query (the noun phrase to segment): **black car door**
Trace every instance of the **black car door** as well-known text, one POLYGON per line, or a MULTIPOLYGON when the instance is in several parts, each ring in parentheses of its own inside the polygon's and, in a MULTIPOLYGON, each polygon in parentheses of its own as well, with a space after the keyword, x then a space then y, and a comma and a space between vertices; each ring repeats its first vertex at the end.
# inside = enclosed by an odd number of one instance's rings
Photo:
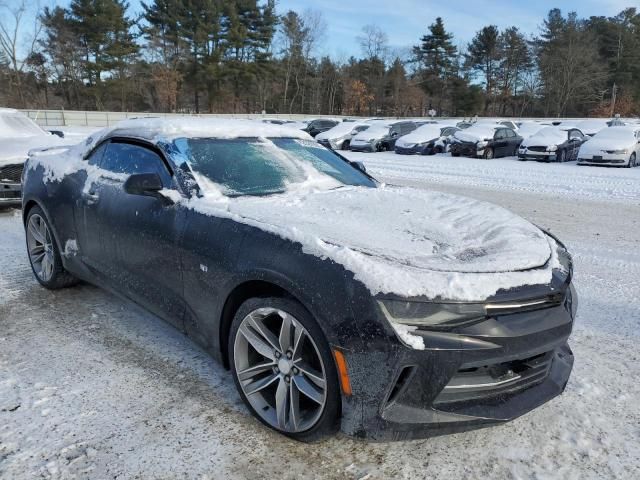
POLYGON ((181 263, 177 247, 184 219, 184 209, 179 209, 162 197, 128 194, 124 189, 124 183, 129 176, 135 174, 154 173, 159 175, 166 189, 175 189, 170 166, 153 146, 131 140, 111 140, 100 162, 100 167, 104 174, 95 182, 93 206, 97 220, 102 251, 100 268, 113 288, 180 328, 184 311, 181 263))
POLYGON ((585 140, 585 138, 581 131, 577 129, 572 129, 568 131, 569 143, 569 148, 567 158, 567 160, 572 160, 577 159, 578 152, 582 144, 585 140))
POLYGON ((494 158, 500 157, 505 155, 508 147, 508 141, 506 137, 506 129, 502 128, 496 130, 494 134, 494 139, 492 147, 494 151, 494 158))

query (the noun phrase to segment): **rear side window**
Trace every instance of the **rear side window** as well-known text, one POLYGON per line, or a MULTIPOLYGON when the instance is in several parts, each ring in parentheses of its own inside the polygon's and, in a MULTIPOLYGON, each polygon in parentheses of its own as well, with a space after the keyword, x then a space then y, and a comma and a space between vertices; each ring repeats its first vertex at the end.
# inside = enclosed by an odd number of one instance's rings
POLYGON ((126 143, 113 142, 109 143, 101 162, 100 167, 115 173, 131 174, 156 173, 161 177, 163 184, 167 186, 171 184, 171 176, 162 159, 157 153, 148 148, 138 145, 126 143))

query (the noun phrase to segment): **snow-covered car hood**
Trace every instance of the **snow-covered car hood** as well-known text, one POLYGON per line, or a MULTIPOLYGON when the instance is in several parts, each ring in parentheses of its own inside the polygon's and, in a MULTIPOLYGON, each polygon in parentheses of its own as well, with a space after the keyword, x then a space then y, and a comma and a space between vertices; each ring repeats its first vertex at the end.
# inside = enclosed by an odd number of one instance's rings
POLYGON ((546 127, 523 141, 520 147, 533 146, 550 146, 564 143, 567 139, 567 131, 553 127, 546 127))
POLYGON ((371 139, 379 139, 384 137, 389 134, 390 126, 382 126, 374 125, 363 131, 354 136, 352 141, 361 142, 367 142, 371 139))
POLYGON ((532 224, 501 207, 467 198, 442 193, 399 187, 383 187, 379 188, 345 187, 334 190, 276 195, 268 197, 239 197, 224 201, 204 198, 189 200, 188 205, 195 210, 216 216, 225 216, 302 244, 303 251, 341 264, 367 286, 373 294, 386 293, 408 296, 423 296, 465 301, 483 300, 500 290, 531 284, 547 284, 551 279, 551 270, 556 249, 553 240, 532 224))
POLYGON ((27 159, 29 151, 36 148, 43 148, 62 145, 68 143, 59 137, 54 135, 43 134, 29 137, 7 138, 0 139, 0 166, 15 163, 19 163, 23 162, 27 159))
POLYGON ((455 132, 454 137, 459 140, 465 142, 470 142, 474 143, 479 141, 490 140, 494 137, 495 129, 491 127, 484 128, 476 127, 472 127, 462 130, 455 132))
POLYGON ((338 139, 350 135, 353 130, 357 127, 364 125, 368 125, 362 122, 342 122, 334 127, 324 132, 319 133, 316 137, 316 140, 321 140, 325 139, 329 140, 338 139))
POLYGON ((396 145, 402 147, 421 143, 440 138, 441 127, 438 125, 424 125, 412 132, 399 138, 396 143, 396 145))
POLYGON ((628 139, 620 138, 603 138, 601 139, 594 137, 583 144, 580 149, 580 153, 585 154, 600 154, 604 151, 619 150, 623 150, 623 149, 631 151, 634 147, 637 141, 632 137, 628 139))

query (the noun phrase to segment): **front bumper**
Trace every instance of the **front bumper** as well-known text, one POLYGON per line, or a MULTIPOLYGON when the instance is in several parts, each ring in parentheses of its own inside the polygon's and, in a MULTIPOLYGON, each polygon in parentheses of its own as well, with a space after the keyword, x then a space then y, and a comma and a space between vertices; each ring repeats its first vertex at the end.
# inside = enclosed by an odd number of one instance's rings
POLYGON ((347 352, 353 388, 350 409, 355 409, 354 415, 343 418, 343 431, 354 436, 376 440, 393 440, 421 438, 463 431, 506 422, 524 414, 562 393, 568 381, 573 365, 573 355, 567 343, 573 324, 577 299, 572 287, 559 305, 544 309, 496 316, 475 324, 452 331, 417 330, 412 333, 422 336, 426 349, 416 350, 401 344, 390 350, 382 348, 383 342, 370 346, 364 352, 347 352))
POLYGON ((353 143, 353 140, 350 144, 350 149, 351 151, 360 152, 375 152, 376 150, 374 144, 370 143, 353 143))
POLYGON ((456 142, 450 144, 450 153, 454 155, 459 155, 467 157, 478 157, 483 155, 485 149, 478 149, 477 144, 468 142, 456 142))
POLYGON ((530 151, 518 151, 518 159, 523 160, 529 160, 549 162, 554 162, 558 159, 555 152, 542 152, 530 151))
POLYGON ((21 204, 21 183, 14 183, 0 182, 0 207, 2 206, 17 205, 21 204))
POLYGON ((433 153, 433 148, 429 147, 430 146, 415 145, 412 147, 401 147, 396 144, 395 149, 395 153, 400 154, 411 155, 415 154, 424 155, 429 155, 433 153))
POLYGON ((583 155, 578 160, 578 165, 600 165, 621 166, 625 166, 629 164, 629 154, 610 154, 604 153, 601 155, 591 155, 587 156, 583 155))

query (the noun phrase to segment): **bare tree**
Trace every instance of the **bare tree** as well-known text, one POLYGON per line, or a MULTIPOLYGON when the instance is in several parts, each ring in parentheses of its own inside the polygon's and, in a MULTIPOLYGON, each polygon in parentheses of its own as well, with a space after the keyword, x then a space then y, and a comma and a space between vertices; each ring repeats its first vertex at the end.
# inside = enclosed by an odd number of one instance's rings
POLYGON ((0 49, 9 61, 11 66, 20 106, 26 106, 22 82, 22 77, 27 60, 35 50, 36 43, 41 30, 41 24, 38 14, 33 17, 32 31, 26 32, 28 11, 32 8, 39 11, 39 5, 32 6, 25 0, 20 0, 16 3, 3 0, 0 3, 0 49))
POLYGON ((364 55, 369 59, 373 59, 376 58, 385 62, 388 51, 388 38, 385 32, 378 25, 365 25, 362 29, 362 35, 357 36, 356 38, 360 45, 364 55))

